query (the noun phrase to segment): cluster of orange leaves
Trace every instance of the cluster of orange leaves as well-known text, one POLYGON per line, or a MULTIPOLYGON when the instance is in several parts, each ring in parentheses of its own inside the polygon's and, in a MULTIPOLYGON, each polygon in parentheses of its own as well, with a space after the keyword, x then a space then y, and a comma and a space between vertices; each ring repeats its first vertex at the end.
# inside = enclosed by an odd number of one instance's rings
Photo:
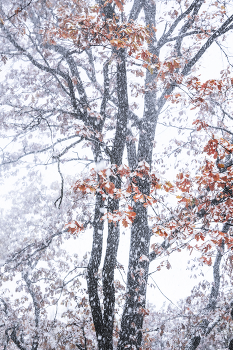
MULTIPOLYGON (((199 194, 199 198, 195 198, 190 192, 190 196, 184 196, 184 203, 186 200, 186 208, 190 210, 190 214, 188 217, 188 222, 194 220, 196 215, 196 222, 201 221, 205 228, 204 232, 200 231, 195 237, 197 241, 200 239, 205 242, 202 246, 196 247, 205 253, 215 245, 221 246, 223 237, 228 249, 233 248, 233 238, 229 232, 227 233, 222 232, 221 229, 214 229, 215 224, 223 224, 231 221, 233 214, 233 173, 232 166, 225 168, 224 161, 225 157, 233 152, 233 145, 227 140, 223 138, 218 139, 212 135, 212 138, 209 140, 204 148, 204 152, 209 156, 201 170, 201 174, 191 180, 188 175, 179 174, 177 183, 176 184, 185 194, 193 188, 197 189, 199 194), (203 213, 202 219, 196 214, 203 213), (209 240, 210 244, 205 241, 209 240)), ((203 257, 203 262, 211 265, 211 260, 203 257)))
MULTIPOLYGON (((104 47, 110 45, 118 49, 123 48, 129 48, 128 54, 131 55, 137 53, 137 58, 140 58, 144 61, 149 61, 153 55, 143 47, 144 42, 149 42, 151 39, 151 34, 149 28, 135 23, 133 21, 126 24, 122 23, 120 24, 117 17, 115 15, 112 19, 104 18, 103 14, 99 6, 96 5, 90 8, 84 8, 82 12, 65 12, 64 7, 58 10, 59 26, 50 28, 45 32, 45 40, 55 45, 57 40, 61 38, 72 41, 75 46, 82 50, 84 50, 92 46, 100 46, 104 47)), ((119 1, 115 0, 117 6, 121 8, 123 6, 119 1)), ((110 2, 107 0, 106 5, 110 2)), ((157 30, 154 27, 153 30, 157 30)))
MULTIPOLYGON (((233 146, 231 142, 223 138, 212 135, 202 151, 207 155, 204 164, 200 169, 200 173, 194 176, 189 173, 181 173, 177 175, 177 180, 173 189, 174 192, 182 192, 177 197, 182 205, 175 210, 171 220, 166 220, 163 222, 155 223, 152 229, 154 233, 167 238, 169 242, 184 242, 191 239, 197 242, 193 244, 187 244, 187 248, 191 252, 194 248, 198 250, 203 254, 200 261, 208 265, 212 264, 211 253, 216 246, 222 246, 223 238, 228 250, 233 249, 233 239, 231 230, 227 232, 222 232, 222 225, 226 223, 232 223, 233 211, 233 170, 230 162, 228 167, 225 162, 227 158, 233 151, 233 146)), ((208 124, 199 120, 194 122, 198 126, 198 130, 208 128, 208 124)), ((158 244, 154 244, 152 248, 158 255, 164 251, 158 244)))
MULTIPOLYGON (((44 40, 52 44, 56 44, 56 39, 59 43, 60 38, 67 40, 72 41, 74 45, 82 51, 92 46, 99 47, 97 46, 105 47, 110 46, 119 49, 128 49, 128 56, 134 55, 135 60, 141 60, 142 66, 152 73, 155 68, 158 72, 158 78, 164 81, 168 74, 170 76, 180 67, 180 63, 178 59, 167 60, 163 63, 159 61, 158 57, 147 50, 144 44, 150 43, 156 28, 137 24, 132 21, 127 23, 119 23, 119 18, 115 16, 111 19, 104 17, 101 8, 97 5, 90 8, 84 7, 83 11, 65 12, 64 6, 58 10, 59 25, 48 29, 44 34, 44 40)), ((114 1, 121 12, 124 4, 124 3, 117 0, 114 1)), ((176 76, 175 81, 181 84, 181 76, 176 76)), ((111 0, 107 0, 104 5, 114 2, 111 0)))
MULTIPOLYGON (((141 162, 136 170, 132 171, 128 166, 124 165, 118 167, 114 165, 98 171, 91 169, 89 177, 76 181, 76 182, 73 188, 74 192, 81 194, 83 198, 87 198, 87 196, 95 196, 97 193, 101 195, 104 202, 110 198, 121 200, 121 210, 112 212, 107 212, 103 214, 101 220, 107 219, 110 222, 118 223, 121 222, 124 227, 127 227, 133 223, 136 214, 133 210, 132 201, 136 202, 139 201, 146 207, 151 206, 157 202, 156 195, 157 191, 162 189, 167 192, 171 192, 174 190, 174 186, 168 181, 161 183, 154 173, 151 173, 149 167, 146 162, 141 162), (140 179, 149 183, 150 187, 150 194, 146 195, 140 191, 138 182, 140 179), (114 181, 115 178, 120 178, 122 184, 121 188, 116 188, 114 181)), ((79 232, 83 227, 77 223, 70 223, 72 226, 71 233, 79 232), (75 231, 75 224, 77 228, 75 231)))
MULTIPOLYGON (((121 204, 121 209, 112 213, 107 212, 102 215, 102 220, 106 220, 115 224, 121 223, 125 227, 130 226, 134 221, 136 214, 133 210, 132 201, 136 202, 140 201, 145 207, 154 205, 158 200, 156 196, 159 190, 173 193, 177 191, 182 193, 182 195, 178 195, 179 203, 184 204, 177 213, 177 218, 168 221, 164 224, 156 223, 152 229, 155 234, 172 239, 176 237, 184 241, 192 237, 198 242, 195 247, 188 244, 187 248, 191 251, 195 248, 203 252, 202 262, 210 265, 212 261, 208 253, 216 245, 221 245, 223 237, 228 249, 233 248, 233 239, 229 233, 225 234, 219 229, 214 228, 213 224, 224 223, 231 219, 233 212, 233 202, 232 198, 233 184, 233 172, 230 166, 225 172, 221 172, 222 167, 216 161, 216 151, 220 160, 233 151, 233 146, 225 139, 218 139, 214 137, 207 142, 204 151, 210 159, 206 159, 204 166, 200 170, 200 175, 193 177, 188 173, 178 173, 176 182, 174 186, 168 181, 162 183, 145 162, 140 163, 138 167, 135 171, 131 171, 129 167, 124 165, 118 167, 114 165, 98 171, 92 169, 89 177, 77 181, 73 188, 74 192, 82 195, 85 200, 89 196, 94 197, 97 193, 101 194, 104 201, 113 198, 119 200, 121 204), (140 180, 148 181, 150 185, 150 194, 146 195, 140 191, 140 180), (117 177, 121 179, 122 188, 116 188, 114 181, 117 177), (196 224, 200 226, 200 222, 205 226, 205 230, 196 228, 196 224), (195 199, 193 189, 198 190, 199 197, 195 199), (201 219, 198 215, 203 209, 205 213, 201 219), (207 257, 203 256, 207 253, 207 257), (215 201, 213 204, 213 197, 215 201)), ((83 225, 77 222, 69 223, 69 231, 73 234, 83 230, 83 225)), ((152 248, 159 254, 158 248, 156 245, 152 248)))
POLYGON ((225 73, 226 72, 222 72, 222 78, 220 79, 210 79, 203 83, 196 77, 192 77, 187 79, 185 83, 186 86, 192 94, 192 103, 194 107, 190 109, 194 109, 198 107, 207 108, 208 110, 208 103, 206 102, 206 98, 210 96, 216 96, 217 99, 220 96, 222 96, 232 87, 233 83, 233 78, 232 78, 228 75, 226 78, 225 73))
MULTIPOLYGON (((173 186, 169 181, 161 182, 145 162, 140 163, 137 169, 132 172, 128 166, 123 165, 119 167, 113 165, 99 171, 92 169, 88 177, 77 181, 73 188, 74 192, 82 195, 85 200, 89 196, 94 197, 97 193, 101 195, 104 201, 113 198, 119 200, 121 204, 121 210, 113 212, 105 212, 102 216, 102 220, 106 220, 115 224, 121 223, 125 228, 133 223, 136 214, 133 210, 132 202, 140 201, 145 207, 152 206, 159 200, 156 197, 159 190, 172 193, 181 191, 182 195, 177 195, 179 203, 183 204, 183 209, 181 207, 176 219, 168 220, 165 225, 156 223, 152 229, 155 234, 165 237, 174 238, 174 232, 178 231, 183 240, 192 237, 198 242, 199 240, 204 241, 202 245, 199 244, 195 247, 205 253, 212 249, 213 245, 221 245, 223 236, 228 248, 233 247, 233 240, 231 236, 213 228, 212 223, 224 223, 231 219, 233 212, 233 203, 232 199, 233 183, 233 172, 230 167, 221 173, 222 163, 216 162, 216 153, 221 162, 227 154, 232 153, 233 147, 228 141, 222 138, 218 139, 213 136, 204 147, 204 151, 210 158, 205 160, 205 164, 200 170, 201 174, 192 178, 189 173, 178 173, 176 182, 173 186), (149 182, 150 188, 150 192, 148 196, 140 191, 140 180, 149 182), (120 178, 121 182, 121 188, 117 188, 114 183, 116 178, 120 178), (205 230, 196 229, 196 224, 200 224, 200 220, 204 224, 205 230), (198 190, 199 197, 195 199, 193 189, 198 190), (205 213, 201 219, 197 216, 203 209, 205 213), (213 198, 216 200, 213 205, 213 198)), ((68 224, 71 233, 77 233, 83 229, 83 225, 76 222, 68 224)), ((210 264, 210 258, 202 261, 210 264)), ((194 248, 189 244, 188 249, 192 250, 194 248)))
MULTIPOLYGON (((104 214, 102 219, 106 218, 110 222, 122 222, 123 226, 127 227, 134 221, 135 215, 131 202, 141 201, 145 207, 150 206, 157 202, 156 193, 160 188, 168 192, 173 192, 175 189, 182 192, 183 196, 177 196, 179 203, 184 203, 186 210, 190 209, 190 215, 182 213, 178 222, 182 221, 182 229, 190 235, 194 233, 192 225, 195 221, 197 212, 204 209, 206 213, 203 220, 207 227, 208 215, 215 222, 226 222, 233 215, 233 203, 230 195, 222 194, 226 187, 231 194, 233 174, 230 168, 223 174, 220 170, 224 168, 223 160, 226 154, 232 154, 233 146, 223 139, 216 139, 213 135, 203 150, 209 156, 214 160, 207 160, 205 165, 201 170, 201 175, 191 179, 189 174, 178 174, 175 187, 168 181, 162 184, 145 164, 133 172, 126 166, 117 167, 115 166, 96 172, 93 168, 88 178, 77 181, 74 187, 74 192, 80 192, 85 196, 99 192, 103 199, 113 198, 125 202, 123 209, 117 212, 104 214), (147 180, 150 184, 150 194, 146 195, 139 190, 138 179, 147 180), (191 190, 196 186, 199 192, 205 193, 200 200, 192 195, 191 190), (117 189, 111 178, 120 177, 123 185, 117 189), (219 204, 212 205, 211 196, 219 200, 219 204), (227 204, 229 209, 227 215, 223 214, 224 208, 227 204), (192 213, 191 208, 195 208, 192 213)), ((144 42, 150 42, 151 34, 149 28, 138 25, 132 22, 119 24, 117 16, 110 19, 104 18, 98 6, 94 6, 92 9, 84 10, 83 12, 60 16, 59 27, 53 28, 47 32, 47 40, 53 43, 57 39, 63 38, 72 41, 77 48, 83 50, 91 46, 110 46, 118 49, 127 48, 129 55, 135 54, 135 59, 142 59, 144 67, 150 70, 157 69, 162 80, 169 74, 174 74, 180 66, 180 62, 176 60, 163 63, 159 62, 156 56, 152 55, 149 51, 143 48, 144 42)), ((233 78, 226 83, 225 79, 209 80, 203 83, 195 76, 186 80, 186 86, 197 95, 192 101, 195 107, 205 104, 205 98, 214 93, 220 94, 233 84, 233 78)), ((197 130, 206 129, 210 126, 203 120, 196 120, 197 130)), ((69 228, 72 233, 82 230, 83 226, 76 222, 69 228)), ((220 244, 222 237, 220 230, 217 235, 214 231, 216 239, 212 238, 212 243, 220 244)), ((200 232, 194 236, 196 240, 205 240, 206 234, 200 232)), ((155 233, 168 237, 168 232, 160 227, 155 233)), ((168 223, 169 230, 174 231, 180 224, 168 223)), ((232 238, 225 237, 226 244, 232 245, 232 238)), ((122 2, 114 0, 119 9, 122 10, 122 2)), ((212 246, 205 245, 202 249, 207 250, 212 246)), ((178 93, 175 101, 181 97, 178 93)), ((211 260, 205 260, 209 264, 211 260)), ((108 0, 106 3, 113 2, 108 0)))

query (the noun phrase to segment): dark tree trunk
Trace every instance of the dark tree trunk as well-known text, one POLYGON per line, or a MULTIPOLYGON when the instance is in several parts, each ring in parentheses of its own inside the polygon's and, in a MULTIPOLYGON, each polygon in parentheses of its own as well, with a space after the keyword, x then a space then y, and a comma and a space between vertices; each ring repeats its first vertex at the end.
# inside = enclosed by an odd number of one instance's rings
MULTIPOLYGON (((113 332, 114 316, 115 300, 114 273, 119 242, 120 230, 119 223, 108 223, 108 231, 107 246, 104 261, 102 277, 103 287, 103 313, 100 306, 100 302, 98 294, 98 271, 102 255, 102 243, 103 223, 99 209, 103 208, 104 204, 101 198, 97 194, 96 205, 96 213, 94 221, 94 231, 92 252, 90 261, 88 267, 88 290, 93 319, 95 327, 99 350, 113 350, 113 332)), ((118 110, 116 128, 112 151, 110 156, 111 164, 120 166, 122 163, 123 154, 126 142, 128 113, 129 115, 128 101, 127 82, 126 67, 125 50, 119 49, 116 53, 118 57, 117 66, 117 86, 118 110)), ((119 210, 119 199, 113 197, 108 199, 108 212, 113 213, 119 210)), ((116 189, 121 189, 121 181, 116 173, 116 177, 111 176, 110 181, 114 184, 116 189)), ((101 156, 96 143, 96 151, 95 157, 96 161, 101 160, 101 156)), ((106 105, 106 91, 101 107, 103 115, 106 105)), ((106 84, 108 88, 108 78, 106 73, 106 84)))
POLYGON ((130 350, 134 346, 138 349, 139 346, 142 340, 142 327, 146 298, 145 300, 149 265, 149 260, 139 259, 143 256, 148 257, 149 253, 150 234, 147 219, 147 209, 142 205, 144 204, 139 202, 134 204, 134 210, 137 214, 132 226, 130 248, 130 252, 128 269, 127 282, 126 299, 123 316, 122 317, 120 339, 118 345, 118 350, 125 349, 126 345, 131 345, 130 350))

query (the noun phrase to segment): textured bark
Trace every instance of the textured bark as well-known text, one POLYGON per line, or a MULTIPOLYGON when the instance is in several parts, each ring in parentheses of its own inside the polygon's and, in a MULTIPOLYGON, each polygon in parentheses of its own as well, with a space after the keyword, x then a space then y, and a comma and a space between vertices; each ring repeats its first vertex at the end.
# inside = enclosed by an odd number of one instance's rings
POLYGON ((100 209, 104 207, 104 203, 101 195, 97 193, 96 198, 95 209, 94 222, 93 239, 91 255, 88 266, 87 271, 87 279, 88 293, 92 314, 99 349, 104 349, 103 342, 103 330, 104 328, 103 319, 100 302, 98 294, 98 271, 100 264, 102 255, 103 239, 103 235, 104 221, 101 221, 103 214, 100 209))
MULTIPOLYGON (((119 238, 120 232, 119 224, 109 223, 108 226, 108 232, 107 245, 104 262, 103 271, 103 290, 104 298, 103 302, 104 308, 104 313, 103 317, 104 323, 104 329, 105 349, 113 350, 113 325, 114 319, 115 297, 114 276, 114 272, 116 264, 116 260, 119 242, 119 238)), ((108 203, 108 211, 113 212, 119 209, 119 200, 110 199, 108 203)))
POLYGON ((136 216, 132 226, 131 235, 130 250, 127 280, 126 300, 121 325, 120 339, 118 345, 118 349, 123 349, 128 345, 138 348, 142 340, 142 327, 146 298, 145 300, 148 275, 149 261, 145 260, 141 262, 140 257, 143 255, 148 256, 149 250, 150 234, 147 219, 147 210, 142 203, 136 202, 138 203, 134 203, 134 209, 136 216))
MULTIPOLYGON (((115 299, 114 276, 114 272, 119 242, 120 230, 119 223, 108 223, 108 232, 107 245, 103 269, 103 274, 104 314, 103 318, 104 322, 104 332, 105 350, 113 350, 113 327, 114 317, 115 299)), ((127 78, 126 71, 125 50, 120 50, 116 53, 118 54, 117 73, 117 86, 118 108, 116 131, 113 146, 111 157, 111 163, 119 166, 121 165, 126 141, 127 130, 128 108, 127 78)), ((108 203, 108 212, 113 213, 119 210, 119 200, 114 198, 109 198, 108 203)), ((117 176, 110 179, 114 184, 117 189, 121 188, 121 179, 117 176)))
MULTIPOLYGON (((92 256, 96 256, 95 263, 91 257, 88 267, 88 290, 90 303, 98 342, 98 346, 100 350, 109 350, 113 349, 113 330, 114 316, 115 300, 114 273, 119 242, 120 230, 119 223, 108 223, 108 234, 106 251, 105 255, 102 275, 103 287, 103 313, 102 313, 99 300, 97 284, 98 280, 97 274, 102 254, 102 241, 99 243, 99 238, 95 232, 103 231, 103 223, 96 217, 102 227, 94 229, 93 248, 95 252, 92 256)), ((125 50, 121 49, 116 52, 118 57, 117 64, 117 103, 118 109, 116 129, 112 150, 110 156, 111 164, 121 165, 126 142, 127 128, 127 123, 129 111, 128 104, 127 81, 126 67, 125 50)), ((105 83, 106 93, 104 94, 101 106, 101 113, 103 116, 105 109, 108 96, 108 88, 109 82, 107 74, 107 62, 104 68, 105 83)), ((108 199, 108 212, 113 213, 119 210, 119 200, 113 197, 108 199)), ((117 176, 109 178, 118 190, 121 186, 120 178, 117 176)), ((99 203, 96 203, 96 211, 98 212, 99 203)), ((99 160, 100 155, 95 159, 99 160)))
MULTIPOLYGON (((231 316, 232 321, 233 319, 233 302, 232 300, 230 304, 231 310, 230 314, 231 316)), ((229 348, 228 346, 229 350, 233 350, 233 340, 232 338, 229 344, 229 348)))
MULTIPOLYGON (((208 323, 210 322, 206 319, 209 311, 211 311, 215 310, 217 304, 217 300, 219 295, 220 281, 220 273, 219 273, 221 261, 222 258, 224 253, 224 240, 222 243, 222 247, 219 248, 216 256, 215 261, 213 268, 213 275, 214 279, 210 294, 209 299, 208 305, 201 311, 203 314, 203 320, 202 320, 200 328, 195 332, 200 334, 196 335, 190 339, 185 348, 185 350, 196 350, 200 343, 201 339, 201 337, 204 337, 208 335, 212 330, 219 322, 219 318, 212 323, 208 323)), ((230 226, 226 223, 223 228, 223 232, 226 233, 228 232, 230 226)))
MULTIPOLYGON (((121 325, 120 339, 118 343, 118 350, 123 350, 127 345, 131 348, 139 349, 142 339, 142 333, 143 319, 145 312, 146 294, 149 264, 149 259, 141 261, 140 257, 144 256, 149 258, 150 236, 150 232, 148 224, 147 209, 139 202, 133 202, 133 209, 136 215, 131 231, 131 235, 127 281, 126 300, 121 325)), ((143 118, 141 124, 138 149, 137 158, 135 156, 132 143, 128 149, 128 156, 130 167, 135 169, 139 161, 146 161, 150 166, 152 161, 152 156, 153 144, 158 114, 158 112, 155 108, 155 102, 156 98, 155 91, 146 91, 145 95, 144 110, 143 118), (135 164, 131 164, 134 158, 135 164)), ((154 2, 150 1, 144 1, 144 9, 146 21, 146 25, 150 26, 155 25, 155 20, 156 6, 154 2)), ((148 179, 138 179, 138 186, 141 192, 148 195, 150 191, 150 185, 148 179)), ((146 75, 145 88, 147 89, 148 85, 153 82, 156 76, 156 72, 153 74, 147 71, 146 75)), ((155 48, 156 38, 154 36, 149 48, 152 53, 158 55, 158 51, 155 48)))
MULTIPOLYGON (((95 209, 94 221, 93 226, 93 240, 91 254, 87 270, 87 279, 88 293, 91 310, 96 333, 97 340, 98 344, 98 348, 102 350, 106 349, 106 337, 103 314, 101 309, 101 305, 98 293, 98 285, 99 275, 98 277, 99 268, 102 256, 103 244, 103 238, 104 220, 102 220, 105 202, 103 199, 101 194, 97 192, 96 194, 95 209)), ((102 118, 101 122, 96 123, 96 128, 98 132, 102 132, 103 127, 106 116, 105 113, 107 103, 109 96, 109 88, 108 65, 108 60, 104 65, 104 91, 100 111, 102 118)), ((94 154, 95 162, 97 163, 101 161, 102 157, 100 145, 98 138, 95 142, 94 154)), ((91 56, 91 52, 89 52, 89 57, 91 56)), ((109 337, 107 338, 110 343, 109 337)))
POLYGON ((199 346, 201 339, 201 337, 199 336, 195 336, 191 339, 191 343, 187 349, 188 350, 194 350, 199 346))
MULTIPOLYGON (((134 203, 134 209, 136 217, 132 226, 127 281, 127 289, 126 300, 121 325, 120 339, 118 345, 118 350, 122 350, 126 347, 140 349, 142 336, 141 330, 143 326, 143 309, 145 306, 147 277, 149 266, 149 262, 145 261, 143 263, 138 260, 143 255, 148 256, 150 261, 154 260, 155 256, 149 256, 150 237, 146 209, 139 203, 134 203), (139 277, 139 271, 144 268, 143 277, 139 277)), ((145 84, 144 111, 142 121, 140 121, 140 132, 137 155, 135 155, 135 147, 132 142, 127 144, 128 157, 128 161, 131 168, 137 168, 138 162, 145 161, 151 166, 152 160, 153 144, 158 117, 162 109, 166 102, 166 96, 172 93, 176 86, 176 82, 171 82, 169 86, 165 88, 161 95, 157 99, 155 90, 151 91, 147 88, 155 79, 157 75, 156 69, 151 75, 147 70, 145 84)), ((150 52, 158 57, 161 49, 166 43, 172 40, 176 40, 176 47, 177 59, 181 54, 182 35, 185 35, 192 26, 199 11, 205 0, 195 0, 185 12, 178 16, 167 32, 157 41, 155 33, 148 48, 150 52), (179 32, 179 36, 172 38, 173 33, 178 25, 185 19, 185 22, 179 32)), ((181 71, 176 70, 184 76, 188 75, 191 69, 216 39, 226 31, 231 29, 231 25, 233 18, 230 17, 207 41, 197 53, 194 57, 190 59, 181 71)), ((146 25, 152 28, 155 26, 156 6, 155 1, 145 0, 143 6, 145 17, 146 25)), ((211 303, 213 303, 218 293, 219 287, 216 274, 216 283, 211 295, 211 303)), ((149 184, 146 179, 140 187, 141 192, 147 194, 150 188, 149 184)), ((136 13, 140 7, 140 2, 136 1, 131 13, 136 13)), ((199 336, 193 338, 193 344, 199 344, 200 341, 199 336)), ((216 270, 219 265, 221 258, 215 264, 216 270)), ((165 241, 164 246, 168 246, 165 241)))

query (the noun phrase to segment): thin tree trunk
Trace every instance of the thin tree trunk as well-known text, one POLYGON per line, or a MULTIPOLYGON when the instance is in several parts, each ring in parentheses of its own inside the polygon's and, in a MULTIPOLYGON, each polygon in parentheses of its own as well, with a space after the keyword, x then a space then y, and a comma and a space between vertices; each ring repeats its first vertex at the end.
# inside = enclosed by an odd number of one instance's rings
MULTIPOLYGON (((210 323, 206 318, 209 312, 215 310, 217 304, 217 300, 219 295, 220 281, 220 268, 221 260, 223 256, 224 252, 224 240, 221 246, 218 250, 213 268, 213 275, 214 279, 210 294, 209 299, 208 305, 202 310, 203 315, 203 319, 201 323, 201 327, 195 331, 195 335, 190 339, 185 348, 185 350, 196 350, 199 345, 201 341, 201 338, 207 336, 212 330, 219 322, 219 318, 212 323, 210 323)), ((230 226, 226 223, 223 228, 223 232, 226 233, 228 232, 230 226)))

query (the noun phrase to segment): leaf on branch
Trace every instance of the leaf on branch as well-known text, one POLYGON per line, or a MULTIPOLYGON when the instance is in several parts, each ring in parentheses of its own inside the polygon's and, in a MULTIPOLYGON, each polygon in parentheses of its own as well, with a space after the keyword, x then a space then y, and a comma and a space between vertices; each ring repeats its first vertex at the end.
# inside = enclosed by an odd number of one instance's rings
POLYGON ((77 234, 81 231, 85 229, 84 228, 83 224, 80 224, 76 221, 74 221, 69 223, 65 226, 68 228, 68 232, 71 232, 72 235, 77 234))

